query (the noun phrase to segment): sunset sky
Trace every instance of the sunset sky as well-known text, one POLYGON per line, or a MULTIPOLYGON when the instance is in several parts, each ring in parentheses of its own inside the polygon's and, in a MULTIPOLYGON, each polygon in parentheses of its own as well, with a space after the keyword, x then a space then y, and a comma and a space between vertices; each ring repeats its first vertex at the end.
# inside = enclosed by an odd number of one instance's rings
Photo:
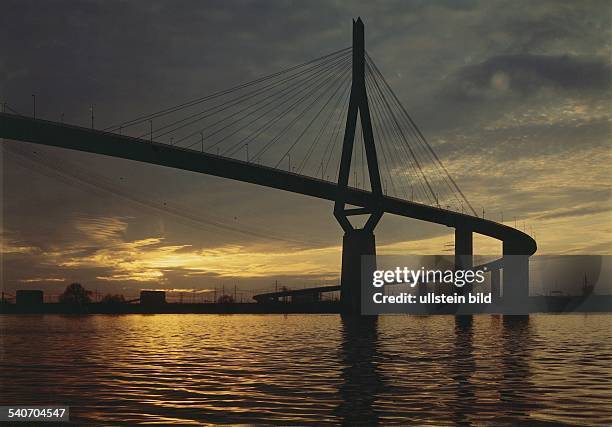
MULTIPOLYGON (((29 115, 34 93, 39 117, 88 127, 93 104, 99 128, 251 80, 345 47, 351 44, 351 20, 360 15, 366 24, 366 48, 476 210, 487 217, 515 225, 536 237, 539 254, 610 254, 612 250, 612 218, 610 198, 611 73, 612 5, 609 1, 447 1, 325 2, 236 2, 10 1, 4 1, 0 18, 0 100, 29 115)), ((60 149, 5 141, 2 152, 2 283, 5 291, 32 287, 54 294, 75 280, 94 290, 134 295, 142 288, 203 290, 224 284, 252 290, 271 288, 275 280, 294 287, 338 283, 342 232, 333 217, 331 202, 194 173, 60 149)), ((452 228, 385 215, 377 230, 378 254, 421 254, 452 253, 452 228)), ((474 251, 487 254, 500 252, 500 243, 478 237, 474 251)))

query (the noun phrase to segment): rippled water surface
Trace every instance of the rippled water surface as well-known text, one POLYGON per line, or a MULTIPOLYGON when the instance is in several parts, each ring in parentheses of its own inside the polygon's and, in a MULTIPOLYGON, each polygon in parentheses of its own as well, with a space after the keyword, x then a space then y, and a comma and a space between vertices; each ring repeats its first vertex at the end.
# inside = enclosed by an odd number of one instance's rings
POLYGON ((612 315, 568 315, 537 315, 525 318, 490 316, 459 317, 445 316, 420 317, 400 316, 379 317, 378 321, 350 321, 334 315, 240 315, 0 316, 1 343, 0 404, 69 404, 73 421, 99 424, 121 422, 195 423, 358 424, 505 424, 554 425, 560 423, 584 425, 612 425, 612 315))

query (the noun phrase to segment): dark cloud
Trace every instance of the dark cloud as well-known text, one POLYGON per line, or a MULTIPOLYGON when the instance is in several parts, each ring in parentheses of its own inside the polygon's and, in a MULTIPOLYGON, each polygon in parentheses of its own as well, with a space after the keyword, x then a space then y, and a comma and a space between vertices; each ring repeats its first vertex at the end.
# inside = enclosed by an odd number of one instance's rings
POLYGON ((567 55, 556 56, 546 55, 518 54, 510 55, 494 56, 479 64, 463 67, 451 80, 446 89, 449 96, 459 99, 472 99, 479 100, 490 97, 501 97, 517 94, 523 96, 536 94, 541 90, 545 89, 580 91, 609 91, 612 75, 612 69, 608 61, 597 58, 584 58, 567 55))

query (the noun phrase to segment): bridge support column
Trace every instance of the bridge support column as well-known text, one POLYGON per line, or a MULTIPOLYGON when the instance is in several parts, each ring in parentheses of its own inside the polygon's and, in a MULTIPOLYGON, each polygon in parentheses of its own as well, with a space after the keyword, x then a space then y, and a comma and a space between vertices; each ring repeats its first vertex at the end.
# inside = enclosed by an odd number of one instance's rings
POLYGON ((342 313, 347 314, 358 315, 361 311, 361 276, 370 277, 376 268, 376 254, 375 237, 372 231, 361 229, 354 229, 346 232, 343 238, 342 266, 341 271, 341 295, 342 313))
POLYGON ((498 303, 500 299, 501 293, 501 273, 499 269, 494 269, 490 271, 490 284, 492 299, 492 303, 498 303))
MULTIPOLYGON (((465 270, 473 268, 473 234, 471 230, 460 227, 456 227, 455 230, 455 269, 460 269, 465 270)), ((461 289, 461 293, 467 293, 471 291, 471 286, 467 284, 461 289)))
POLYGON ((352 82, 338 177, 338 191, 334 207, 334 216, 344 231, 341 276, 341 309, 344 314, 361 314, 361 280, 362 274, 370 276, 376 267, 376 255, 374 230, 383 214, 380 202, 383 195, 369 107, 365 78, 365 46, 364 25, 360 18, 353 22, 353 57, 352 82), (371 190, 371 203, 353 207, 347 206, 346 197, 349 187, 349 178, 354 148, 356 127, 358 118, 361 122, 361 129, 371 190), (356 228, 349 220, 349 216, 369 215, 362 228, 356 228))
POLYGON ((513 241, 504 241, 503 246, 503 287, 502 291, 503 295, 502 301, 505 314, 527 314, 529 302, 529 256, 522 253, 521 245, 513 241))

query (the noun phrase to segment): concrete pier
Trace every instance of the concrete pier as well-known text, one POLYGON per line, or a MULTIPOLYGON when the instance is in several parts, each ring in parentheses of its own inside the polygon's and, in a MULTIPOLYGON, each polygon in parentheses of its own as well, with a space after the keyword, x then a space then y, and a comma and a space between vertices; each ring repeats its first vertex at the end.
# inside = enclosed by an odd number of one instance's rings
POLYGON ((503 278, 502 299, 504 307, 504 312, 508 314, 526 314, 527 310, 526 303, 529 296, 529 256, 523 253, 524 249, 519 243, 511 240, 506 240, 503 244, 503 278))
POLYGON ((343 313, 350 314, 360 314, 361 310, 361 280, 362 274, 370 278, 376 267, 376 254, 375 237, 372 231, 361 229, 354 229, 346 232, 343 238, 342 266, 341 273, 341 303, 343 313))

